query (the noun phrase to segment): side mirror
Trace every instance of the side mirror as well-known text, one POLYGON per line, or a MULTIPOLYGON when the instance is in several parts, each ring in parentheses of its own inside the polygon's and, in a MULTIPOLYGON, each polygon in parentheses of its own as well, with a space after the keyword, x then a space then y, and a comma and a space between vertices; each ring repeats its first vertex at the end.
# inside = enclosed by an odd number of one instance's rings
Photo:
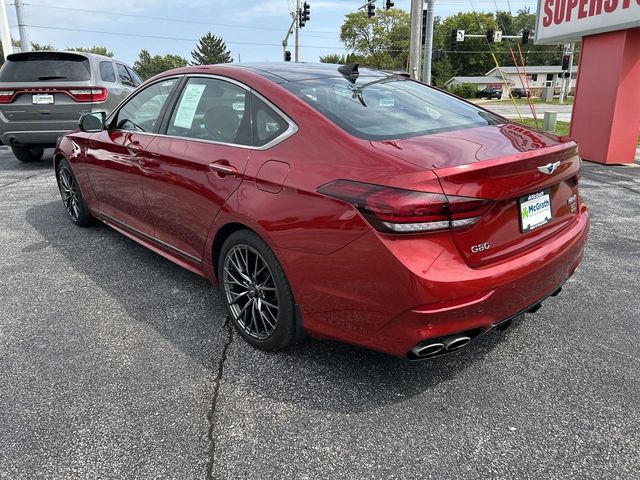
POLYGON ((98 132, 104 130, 105 126, 106 114, 105 112, 95 112, 91 113, 86 113, 81 116, 78 125, 81 131, 85 132, 92 133, 98 132))

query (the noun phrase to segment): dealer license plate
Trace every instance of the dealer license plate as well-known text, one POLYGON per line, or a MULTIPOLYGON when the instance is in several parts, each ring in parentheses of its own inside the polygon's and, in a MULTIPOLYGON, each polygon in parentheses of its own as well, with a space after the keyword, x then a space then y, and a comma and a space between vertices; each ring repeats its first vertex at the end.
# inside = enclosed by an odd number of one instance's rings
POLYGON ((550 192, 548 189, 519 198, 520 226, 522 233, 527 232, 546 224, 551 221, 552 215, 550 197, 550 192))
POLYGON ((39 105, 54 104, 54 96, 51 94, 34 94, 32 98, 32 103, 36 105, 39 105))

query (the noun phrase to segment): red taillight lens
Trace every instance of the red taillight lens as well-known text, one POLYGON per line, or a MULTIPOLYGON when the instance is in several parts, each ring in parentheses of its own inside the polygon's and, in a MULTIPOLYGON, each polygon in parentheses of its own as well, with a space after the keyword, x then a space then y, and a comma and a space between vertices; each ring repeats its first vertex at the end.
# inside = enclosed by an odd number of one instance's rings
POLYGON ((69 89, 68 92, 71 97, 78 102, 104 102, 107 98, 107 91, 105 88, 97 87, 88 87, 90 88, 76 89, 69 89))
POLYGON ((421 192, 344 180, 338 180, 322 186, 318 189, 319 193, 350 203, 358 209, 377 230, 399 232, 421 232, 465 227, 474 224, 488 208, 490 201, 464 197, 446 196, 442 193, 421 192))
POLYGON ((15 94, 15 90, 6 90, 2 89, 4 90, 0 90, 0 104, 3 104, 10 103, 13 101, 15 94))

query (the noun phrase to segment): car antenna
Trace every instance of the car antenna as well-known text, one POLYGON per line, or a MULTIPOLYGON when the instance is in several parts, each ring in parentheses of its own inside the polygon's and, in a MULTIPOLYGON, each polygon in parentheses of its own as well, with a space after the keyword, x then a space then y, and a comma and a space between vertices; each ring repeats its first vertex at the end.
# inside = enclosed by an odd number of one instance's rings
POLYGON ((359 76, 358 68, 359 64, 354 62, 349 64, 343 65, 338 68, 338 72, 346 79, 350 82, 355 85, 356 80, 359 76))

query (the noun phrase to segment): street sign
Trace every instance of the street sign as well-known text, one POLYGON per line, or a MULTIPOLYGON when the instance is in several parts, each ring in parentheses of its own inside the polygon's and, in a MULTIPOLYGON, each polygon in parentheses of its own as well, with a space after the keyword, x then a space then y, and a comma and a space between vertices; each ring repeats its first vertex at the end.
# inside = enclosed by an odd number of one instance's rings
POLYGON ((502 38, 502 31, 496 30, 494 36, 494 42, 501 42, 502 38))
POLYGON ((457 30, 457 41, 459 42, 463 42, 464 40, 465 34, 465 30, 457 30))

